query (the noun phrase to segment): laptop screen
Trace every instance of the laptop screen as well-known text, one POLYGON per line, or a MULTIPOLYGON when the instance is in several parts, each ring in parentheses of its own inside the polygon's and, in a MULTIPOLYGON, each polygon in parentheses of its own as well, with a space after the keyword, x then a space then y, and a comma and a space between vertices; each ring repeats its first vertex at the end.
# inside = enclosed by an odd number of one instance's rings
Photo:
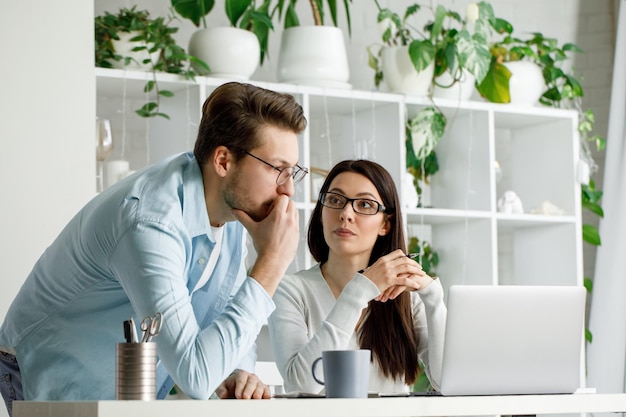
POLYGON ((581 286, 510 286, 456 285, 449 288, 447 306, 448 310, 441 384, 441 394, 446 395, 484 395, 572 393, 580 387, 581 378, 582 352, 584 341, 584 318, 586 290, 581 286))

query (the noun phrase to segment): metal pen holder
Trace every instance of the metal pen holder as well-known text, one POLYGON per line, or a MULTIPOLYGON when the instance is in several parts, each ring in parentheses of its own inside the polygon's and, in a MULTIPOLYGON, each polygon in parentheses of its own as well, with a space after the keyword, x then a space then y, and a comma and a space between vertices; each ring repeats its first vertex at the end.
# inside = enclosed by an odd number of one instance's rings
POLYGON ((143 343, 118 343, 116 346, 116 400, 156 400, 156 378, 157 344, 154 342, 145 342, 143 343))

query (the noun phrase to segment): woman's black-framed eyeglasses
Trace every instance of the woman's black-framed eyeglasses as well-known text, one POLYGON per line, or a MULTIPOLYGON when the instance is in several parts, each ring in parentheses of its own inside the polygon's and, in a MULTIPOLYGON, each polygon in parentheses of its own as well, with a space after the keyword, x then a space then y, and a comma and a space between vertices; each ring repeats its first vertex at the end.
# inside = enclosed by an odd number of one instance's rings
POLYGON ((341 194, 333 192, 327 192, 322 194, 321 192, 319 202, 325 207, 333 209, 342 209, 349 203, 351 203, 353 209, 356 213, 366 215, 374 215, 380 212, 386 212, 386 207, 375 200, 362 198, 351 199, 341 194))
POLYGON ((240 148, 235 148, 239 151, 244 153, 249 156, 250 156, 267 165, 277 171, 278 171, 278 175, 276 179, 276 184, 280 186, 287 182, 289 178, 292 178, 294 185, 298 184, 308 173, 308 169, 297 165, 290 167, 279 168, 245 150, 240 148))

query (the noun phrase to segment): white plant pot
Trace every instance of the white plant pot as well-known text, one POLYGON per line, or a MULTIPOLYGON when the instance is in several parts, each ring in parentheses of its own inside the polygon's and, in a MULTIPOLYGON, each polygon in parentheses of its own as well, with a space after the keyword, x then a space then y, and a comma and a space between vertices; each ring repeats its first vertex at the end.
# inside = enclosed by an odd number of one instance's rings
POLYGON ((507 62, 504 64, 511 73, 509 83, 510 103, 525 106, 533 106, 537 104, 540 97, 545 92, 546 88, 541 69, 537 64, 526 61, 516 61, 514 62, 507 62))
POLYGON ((153 64, 156 64, 159 58, 160 50, 150 54, 147 49, 138 51, 131 50, 136 47, 146 45, 142 42, 134 42, 129 40, 139 35, 139 32, 128 32, 126 33, 118 33, 120 40, 112 40, 113 47, 116 53, 124 57, 129 57, 133 59, 126 66, 124 60, 118 61, 111 61, 112 67, 118 69, 150 71, 153 64), (147 59, 151 61, 147 63, 142 62, 147 59))
POLYGON ((281 41, 277 67, 277 78, 279 82, 339 88, 352 88, 348 82, 350 75, 347 55, 342 30, 331 26, 296 26, 284 30, 281 41))
MULTIPOLYGON (((259 65, 260 55, 260 45, 255 34, 247 30, 230 27, 215 27, 195 31, 189 40, 189 53, 203 61, 210 67, 209 75, 216 77, 233 79, 245 81, 249 79, 259 65)), ((195 68, 206 76, 206 71, 195 68)))
POLYGON ((419 96, 427 96, 431 85, 434 71, 434 61, 422 71, 418 72, 415 69, 409 57, 408 46, 388 46, 383 48, 381 56, 381 62, 384 79, 385 82, 391 92, 397 92, 419 96))
POLYGON ((446 71, 438 77, 437 76, 433 92, 433 96, 450 100, 454 100, 465 101, 470 99, 475 89, 475 78, 471 73, 464 69, 463 68, 460 80, 452 84, 453 80, 452 77, 448 71, 446 71), (439 87, 441 86, 450 86, 448 87, 439 87))

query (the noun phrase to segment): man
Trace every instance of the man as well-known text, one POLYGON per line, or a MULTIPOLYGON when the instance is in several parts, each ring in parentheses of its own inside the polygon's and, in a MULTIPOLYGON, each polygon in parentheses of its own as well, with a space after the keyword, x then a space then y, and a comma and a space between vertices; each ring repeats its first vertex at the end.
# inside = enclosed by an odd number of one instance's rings
POLYGON ((191 398, 207 399, 213 391, 223 398, 269 398, 269 390, 254 374, 254 342, 260 329, 274 308, 271 297, 296 252, 299 236, 298 211, 291 199, 295 185, 308 171, 298 165, 298 134, 307 126, 301 106, 291 96, 240 83, 227 83, 217 88, 205 102, 194 153, 175 155, 122 181, 95 197, 75 216, 37 262, 11 306, 0 331, 0 376, 10 382, 0 386, 11 415, 11 400, 80 400, 113 399, 115 395, 115 345, 123 340, 123 320, 162 313, 163 326, 155 340, 158 345, 157 396, 162 399, 175 383, 191 398), (258 255, 247 273, 245 263, 246 247, 244 227, 248 232, 258 255))

